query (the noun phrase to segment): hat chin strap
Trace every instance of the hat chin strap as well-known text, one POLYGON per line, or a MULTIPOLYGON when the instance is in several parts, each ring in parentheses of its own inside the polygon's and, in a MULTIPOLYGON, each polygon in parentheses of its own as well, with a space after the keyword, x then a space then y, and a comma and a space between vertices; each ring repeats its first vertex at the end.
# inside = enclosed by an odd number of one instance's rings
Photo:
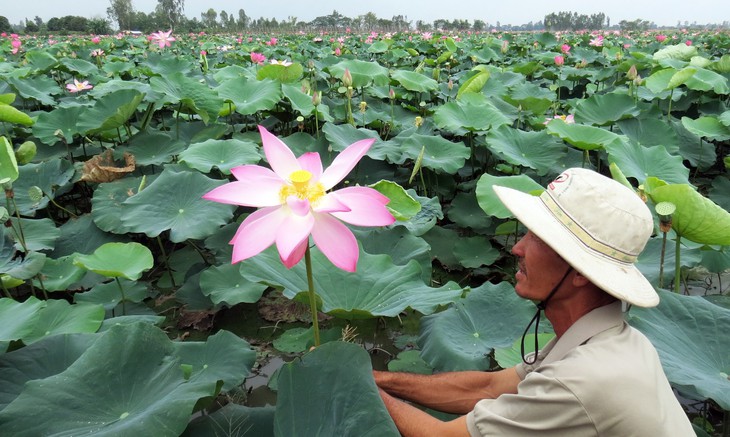
POLYGON ((573 269, 570 265, 561 279, 553 288, 546 298, 537 304, 537 311, 523 333, 521 341, 521 356, 524 363, 528 365, 532 365, 537 361, 538 355, 538 330, 542 312, 546 307, 548 302, 558 290, 568 275, 573 269), (527 360, 525 352, 525 339, 530 327, 535 322, 534 337, 534 354, 531 361, 527 360))

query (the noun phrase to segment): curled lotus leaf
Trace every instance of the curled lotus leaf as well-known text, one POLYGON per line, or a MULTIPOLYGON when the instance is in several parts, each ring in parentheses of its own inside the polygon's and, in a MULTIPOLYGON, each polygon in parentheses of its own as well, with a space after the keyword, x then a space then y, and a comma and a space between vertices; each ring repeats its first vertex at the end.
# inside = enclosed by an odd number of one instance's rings
POLYGON ((96 155, 84 163, 83 170, 83 174, 80 179, 84 181, 99 183, 111 182, 121 178, 128 174, 132 173, 135 169, 135 157, 131 154, 125 151, 123 156, 124 162, 123 166, 118 166, 114 159, 112 150, 108 149, 103 154, 96 155))

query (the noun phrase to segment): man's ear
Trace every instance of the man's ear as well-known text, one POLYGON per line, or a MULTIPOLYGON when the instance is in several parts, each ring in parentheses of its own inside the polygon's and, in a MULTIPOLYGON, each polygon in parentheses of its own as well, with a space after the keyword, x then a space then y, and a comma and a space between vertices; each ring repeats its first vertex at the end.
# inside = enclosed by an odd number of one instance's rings
POLYGON ((582 287, 587 285, 591 283, 591 281, 586 277, 576 270, 574 270, 574 272, 572 280, 572 285, 578 287, 582 287))

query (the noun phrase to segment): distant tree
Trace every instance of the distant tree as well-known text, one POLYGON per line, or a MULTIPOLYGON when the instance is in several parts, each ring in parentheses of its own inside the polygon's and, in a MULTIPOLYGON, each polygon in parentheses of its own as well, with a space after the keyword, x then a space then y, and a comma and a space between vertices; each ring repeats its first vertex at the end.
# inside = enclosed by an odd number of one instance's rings
POLYGON ((185 0, 159 0, 155 10, 155 11, 159 18, 165 22, 165 23, 170 29, 174 29, 177 25, 185 19, 184 12, 184 6, 185 0))
POLYGON ((87 25, 86 31, 93 34, 100 35, 107 35, 112 33, 110 22, 108 20, 100 18, 96 18, 88 20, 87 25))
POLYGON ((477 32, 484 31, 486 28, 486 23, 483 21, 479 19, 475 19, 473 23, 472 28, 474 31, 479 31, 477 32))
POLYGON ((10 32, 12 31, 12 27, 8 19, 4 16, 0 16, 0 31, 3 32, 10 32))
POLYGON ((250 18, 248 17, 243 9, 239 9, 238 14, 238 19, 236 20, 236 24, 239 30, 243 30, 247 28, 249 24, 250 20, 250 18))
POLYGON ((637 19, 632 21, 624 20, 620 20, 619 25, 622 31, 635 31, 640 32, 649 29, 651 23, 646 20, 637 19))
POLYGON ((220 27, 224 29, 228 29, 228 14, 225 10, 221 10, 220 15, 219 13, 220 23, 220 27))
POLYGON ((378 22, 378 19, 376 15, 372 12, 368 12, 362 16, 362 23, 364 27, 364 30, 371 31, 375 30, 378 22))
POLYGON ((209 8, 206 12, 201 13, 201 22, 206 28, 211 30, 217 28, 217 12, 213 8, 209 8))
POLYGON ((117 23, 119 30, 129 30, 131 27, 131 21, 134 15, 134 11, 131 0, 110 0, 110 7, 107 8, 107 14, 111 21, 117 23))
POLYGON ((39 31, 39 27, 37 26, 35 22, 30 21, 26 19, 25 22, 25 27, 24 25, 25 32, 37 32, 39 31))

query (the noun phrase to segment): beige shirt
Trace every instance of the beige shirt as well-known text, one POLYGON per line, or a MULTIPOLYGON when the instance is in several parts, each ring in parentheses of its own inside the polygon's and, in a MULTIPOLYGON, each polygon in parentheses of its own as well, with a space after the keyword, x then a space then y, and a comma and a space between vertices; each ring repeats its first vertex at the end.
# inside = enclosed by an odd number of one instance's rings
POLYGON ((570 327, 559 340, 553 340, 539 353, 537 362, 530 366, 522 364, 515 367, 523 380, 518 386, 518 392, 480 401, 467 416, 467 426, 472 437, 491 436, 535 436, 546 437, 587 436, 646 437, 651 436, 674 437, 695 436, 689 420, 679 404, 665 376, 656 351, 645 336, 624 322, 620 301, 591 311, 570 327))

